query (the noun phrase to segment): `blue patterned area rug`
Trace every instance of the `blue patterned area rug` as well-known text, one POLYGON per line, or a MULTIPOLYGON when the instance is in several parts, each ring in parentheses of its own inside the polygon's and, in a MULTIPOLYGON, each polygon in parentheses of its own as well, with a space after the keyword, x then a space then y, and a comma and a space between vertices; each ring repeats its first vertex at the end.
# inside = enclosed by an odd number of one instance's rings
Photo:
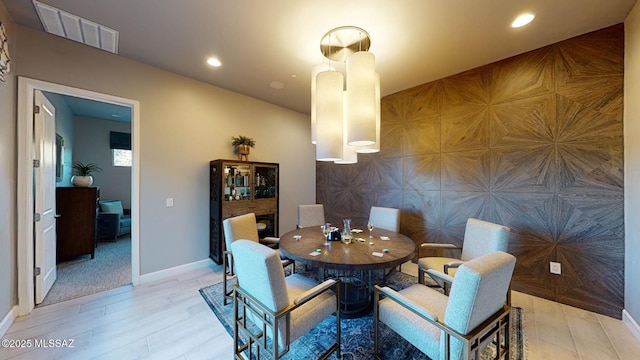
MULTIPOLYGON (((373 311, 361 318, 341 319, 342 351, 342 360, 373 359, 373 311)), ((290 352, 282 359, 316 359, 327 349, 319 344, 331 344, 335 338, 335 316, 326 319, 292 344, 290 352)), ((383 324, 380 325, 380 351, 385 359, 405 359, 424 360, 429 358, 383 324)), ((222 300, 222 282, 200 289, 200 293, 232 338, 233 335, 233 305, 231 300, 225 307, 222 300)), ((510 360, 526 360, 523 324, 523 312, 521 308, 514 307, 511 314, 510 349, 510 360)), ((384 285, 400 290, 418 282, 416 277, 397 272, 384 280, 384 285)), ((493 358, 493 350, 491 346, 483 352, 481 359, 493 358)), ((229 283, 231 287, 236 279, 232 279, 229 283)), ((336 359, 335 353, 329 358, 336 359)))

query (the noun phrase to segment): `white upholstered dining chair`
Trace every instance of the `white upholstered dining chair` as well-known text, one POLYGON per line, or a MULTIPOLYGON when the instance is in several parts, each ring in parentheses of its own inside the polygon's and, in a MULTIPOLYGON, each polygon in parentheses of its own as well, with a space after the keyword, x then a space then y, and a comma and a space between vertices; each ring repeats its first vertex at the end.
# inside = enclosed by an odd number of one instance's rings
POLYGON ((374 224, 375 228, 385 229, 390 231, 399 232, 400 222, 400 210, 395 208, 391 208, 371 206, 369 220, 374 224))
MULTIPOLYGON (((455 275, 456 268, 465 262, 491 252, 498 251, 507 252, 509 235, 510 231, 509 227, 473 218, 468 218, 466 225, 462 248, 453 244, 423 243, 420 247, 420 253, 426 249, 462 249, 461 258, 439 257, 421 257, 418 261, 418 279, 420 283, 425 284, 425 275, 428 274, 427 270, 434 269, 452 276, 455 275)), ((447 288, 441 280, 432 276, 433 280, 447 292, 447 288)))
POLYGON ((298 205, 298 222, 297 227, 300 228, 324 225, 325 223, 324 209, 323 204, 312 204, 310 205, 298 205))
POLYGON ((432 269, 427 270, 435 276, 441 276, 443 280, 452 282, 450 295, 447 296, 436 290, 421 284, 416 284, 397 292, 390 288, 375 286, 374 303, 374 349, 376 359, 380 359, 379 352, 379 322, 383 323, 433 360, 448 359, 479 359, 480 352, 491 343, 497 344, 496 358, 509 358, 509 326, 510 306, 505 304, 504 300, 508 291, 516 260, 514 256, 504 252, 492 252, 469 261, 459 267, 455 278, 432 269), (384 299, 379 298, 381 294, 385 295, 384 299))
MULTIPOLYGON (((226 251, 223 254, 223 287, 224 297, 223 304, 227 305, 227 300, 231 299, 232 290, 228 289, 227 282, 227 277, 235 274, 234 258, 230 250, 232 242, 241 239, 250 240, 257 243, 261 242, 269 246, 275 246, 279 242, 279 238, 271 237, 260 239, 258 234, 256 218, 254 213, 250 213, 223 220, 223 227, 226 251)), ((293 261, 288 259, 281 259, 281 263, 283 267, 291 265, 292 273, 295 271, 295 265, 293 261)))
MULTIPOLYGON (((383 229, 396 232, 399 232, 400 222, 400 209, 392 208, 372 206, 370 210, 369 220, 374 226, 374 228, 383 229)), ((392 268, 387 274, 387 276, 391 274, 397 270, 400 271, 402 265, 398 265, 396 268, 392 268)))
POLYGON ((234 353, 236 359, 248 359, 259 358, 266 353, 267 357, 276 360, 288 352, 291 344, 327 317, 336 314, 336 334, 335 343, 325 346, 326 350, 321 358, 325 358, 334 352, 340 359, 340 280, 327 280, 319 284, 299 274, 295 274, 285 277, 279 256, 276 251, 253 241, 237 240, 230 245, 236 259, 235 262, 238 279, 234 292, 234 353))

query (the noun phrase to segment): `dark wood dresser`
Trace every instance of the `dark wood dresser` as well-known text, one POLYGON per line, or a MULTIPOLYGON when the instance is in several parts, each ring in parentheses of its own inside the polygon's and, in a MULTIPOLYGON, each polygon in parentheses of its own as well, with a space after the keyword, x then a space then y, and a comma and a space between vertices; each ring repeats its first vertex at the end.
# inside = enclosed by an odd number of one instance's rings
POLYGON ((92 260, 95 256, 96 232, 96 222, 99 191, 98 187, 58 187, 56 190, 56 205, 58 217, 56 226, 57 246, 57 263, 75 257, 90 253, 92 260))

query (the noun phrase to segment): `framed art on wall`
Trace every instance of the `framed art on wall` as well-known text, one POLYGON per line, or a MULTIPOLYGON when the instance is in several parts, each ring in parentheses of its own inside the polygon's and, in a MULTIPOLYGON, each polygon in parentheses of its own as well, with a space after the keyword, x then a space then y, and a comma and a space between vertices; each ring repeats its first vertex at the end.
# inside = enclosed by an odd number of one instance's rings
POLYGON ((10 64, 9 47, 8 40, 6 32, 4 25, 0 21, 0 81, 4 82, 6 77, 10 70, 10 64))

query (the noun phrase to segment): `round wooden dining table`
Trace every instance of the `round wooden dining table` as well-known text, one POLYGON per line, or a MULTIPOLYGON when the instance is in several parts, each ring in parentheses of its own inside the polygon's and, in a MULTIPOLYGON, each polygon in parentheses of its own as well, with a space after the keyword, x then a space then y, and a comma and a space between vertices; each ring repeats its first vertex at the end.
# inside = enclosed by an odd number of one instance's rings
POLYGON ((354 240, 349 244, 345 244, 340 241, 330 241, 326 242, 319 225, 305 228, 297 229, 280 236, 279 247, 283 256, 309 266, 318 267, 320 280, 327 278, 337 278, 341 280, 341 297, 342 313, 347 317, 356 317, 367 313, 372 306, 373 294, 373 286, 372 271, 379 270, 392 269, 413 258, 415 250, 415 243, 405 235, 384 229, 374 229, 372 233, 373 238, 369 238, 369 232, 365 230, 359 233, 354 232, 354 240))

